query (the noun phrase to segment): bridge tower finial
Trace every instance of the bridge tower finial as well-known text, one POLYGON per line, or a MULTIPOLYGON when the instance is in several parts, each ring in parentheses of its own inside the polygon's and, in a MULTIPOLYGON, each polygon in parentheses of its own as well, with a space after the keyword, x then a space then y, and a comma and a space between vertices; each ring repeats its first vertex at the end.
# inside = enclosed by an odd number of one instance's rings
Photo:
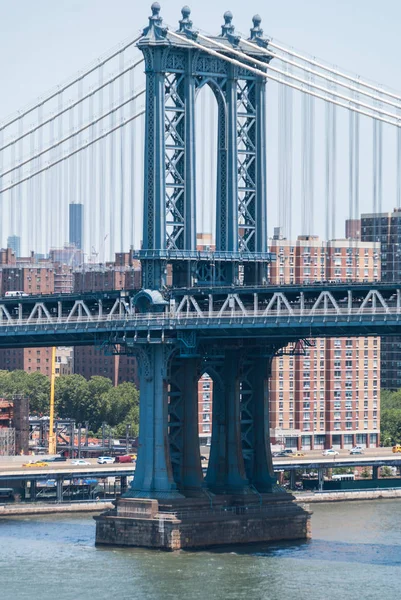
POLYGON ((260 25, 262 20, 260 16, 261 15, 255 14, 252 20, 253 22, 253 26, 250 31, 250 40, 254 40, 258 38, 263 38, 263 30, 260 25))
POLYGON ((144 29, 143 34, 145 38, 150 39, 156 39, 160 38, 161 30, 163 21, 160 15, 161 6, 158 2, 154 2, 151 6, 152 15, 149 18, 149 23, 148 27, 144 29))
POLYGON ((233 15, 231 11, 226 11, 223 16, 225 22, 223 26, 222 24, 221 30, 222 29, 220 37, 229 37, 229 35, 233 35, 235 30, 235 28, 233 24, 232 25, 233 15))
POLYGON ((186 5, 182 8, 181 12, 182 14, 182 18, 179 22, 179 33, 183 33, 187 31, 192 31, 192 24, 193 26, 192 20, 190 20, 191 9, 186 5))

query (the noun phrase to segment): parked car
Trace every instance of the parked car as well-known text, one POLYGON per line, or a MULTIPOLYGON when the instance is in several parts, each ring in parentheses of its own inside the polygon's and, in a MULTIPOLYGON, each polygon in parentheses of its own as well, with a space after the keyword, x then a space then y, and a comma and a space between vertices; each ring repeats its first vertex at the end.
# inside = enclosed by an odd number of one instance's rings
POLYGON ((83 459, 75 459, 77 460, 72 460, 71 463, 72 465, 81 466, 90 465, 91 463, 83 459))
POLYGON ((363 454, 363 449, 360 447, 354 447, 349 451, 350 455, 356 455, 363 454))
POLYGON ((102 456, 98 458, 97 463, 100 464, 112 464, 115 462, 113 457, 106 456, 102 456))
POLYGON ((327 449, 322 453, 324 457, 325 456, 338 456, 339 454, 339 452, 333 449, 327 449))

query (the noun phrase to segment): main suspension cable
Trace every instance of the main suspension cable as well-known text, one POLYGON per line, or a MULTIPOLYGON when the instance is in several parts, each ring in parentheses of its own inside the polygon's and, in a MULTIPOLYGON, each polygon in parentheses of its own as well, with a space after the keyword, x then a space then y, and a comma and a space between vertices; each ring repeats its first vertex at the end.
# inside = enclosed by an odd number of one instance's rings
POLYGON ((143 89, 138 92, 110 110, 75 131, 73 131, 67 136, 59 140, 55 143, 47 147, 19 163, 9 168, 0 174, 0 179, 9 174, 19 169, 61 145, 67 141, 74 138, 87 129, 95 125, 107 117, 113 114, 120 109, 145 93, 145 89, 143 89))
MULTIPOLYGON (((394 122, 384 117, 376 115, 366 111, 344 103, 329 97, 333 92, 327 92, 328 95, 323 95, 290 82, 274 76, 236 59, 227 56, 219 52, 196 42, 174 32, 169 30, 168 32, 171 36, 181 40, 185 39, 187 43, 225 61, 240 67, 245 68, 249 71, 268 79, 288 86, 292 88, 315 97, 324 101, 329 102, 341 107, 358 113, 368 117, 397 127, 401 127, 401 122, 398 116, 393 116, 398 122, 394 122)), ((284 77, 288 77, 288 73, 283 72, 284 77)), ((349 99, 350 104, 356 101, 349 99)), ((310 83, 305 82, 306 85, 310 85, 310 83)), ((373 106, 370 110, 374 111, 373 106)), ((226 52, 229 49, 225 48, 226 52)), ((264 65, 266 69, 268 66, 264 65)))
POLYGON ((48 102, 68 89, 108 62, 117 56, 122 52, 136 43, 142 38, 142 34, 133 39, 123 43, 123 46, 117 50, 112 52, 112 54, 103 59, 98 60, 95 64, 82 73, 79 73, 73 80, 68 82, 55 90, 50 92, 45 98, 40 98, 36 100, 36 104, 24 109, 16 115, 9 118, 9 120, 1 124, 0 125, 0 132, 26 116, 35 110, 40 106, 48 102))
MULTIPOLYGON (((315 83, 311 80, 304 79, 287 71, 287 72, 264 62, 256 58, 234 48, 229 48, 229 52, 234 54, 247 61, 279 74, 292 79, 304 85, 308 88, 312 87, 327 94, 327 88, 315 83)), ((358 100, 358 105, 391 118, 399 119, 398 115, 370 105, 358 100)), ((199 33, 197 37, 222 49, 226 52, 228 47, 212 38, 207 37, 199 33)), ((345 95, 333 90, 332 94, 341 99, 355 104, 355 98, 345 95)), ((289 85, 288 81, 283 81, 284 85, 289 85)), ((307 89, 302 91, 309 93, 307 89)), ((352 111, 352 107, 347 107, 352 111)), ((205 47, 204 50, 208 51, 205 47)))
POLYGON ((97 94, 102 89, 113 83, 118 79, 122 77, 133 69, 134 69, 143 62, 143 58, 134 63, 105 82, 101 85, 93 89, 74 102, 63 108, 38 124, 29 130, 18 134, 18 136, 9 141, 0 147, 0 152, 8 148, 19 141, 32 134, 42 127, 43 127, 79 105, 87 99, 97 94))
POLYGON ((61 157, 53 162, 46 165, 40 169, 16 181, 11 183, 4 188, 0 190, 0 195, 12 189, 50 169, 82 151, 86 150, 88 147, 105 138, 109 135, 145 114, 145 108, 139 112, 121 122, 116 126, 104 133, 88 142, 79 148, 61 157))

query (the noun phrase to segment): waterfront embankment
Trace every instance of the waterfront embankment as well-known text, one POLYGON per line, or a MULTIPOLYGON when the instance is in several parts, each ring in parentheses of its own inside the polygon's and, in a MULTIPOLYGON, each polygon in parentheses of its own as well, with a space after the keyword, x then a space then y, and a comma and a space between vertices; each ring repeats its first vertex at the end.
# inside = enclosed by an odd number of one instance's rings
POLYGON ((338 502, 387 499, 401 499, 401 489, 373 489, 371 490, 335 491, 325 492, 303 493, 293 493, 297 501, 304 503, 338 502))
POLYGON ((99 512, 113 508, 112 502, 108 501, 99 501, 95 502, 58 503, 12 503, 0 505, 0 517, 5 516, 32 515, 59 513, 71 513, 94 512, 99 512))
MULTIPOLYGON (((110 501, 98 501, 96 502, 54 503, 12 503, 0 505, 0 517, 47 514, 64 513, 101 512, 113 508, 114 504, 110 501)), ((309 493, 294 493, 296 500, 301 503, 345 502, 356 501, 388 499, 401 499, 401 489, 382 489, 378 490, 366 490, 319 492, 309 493)))

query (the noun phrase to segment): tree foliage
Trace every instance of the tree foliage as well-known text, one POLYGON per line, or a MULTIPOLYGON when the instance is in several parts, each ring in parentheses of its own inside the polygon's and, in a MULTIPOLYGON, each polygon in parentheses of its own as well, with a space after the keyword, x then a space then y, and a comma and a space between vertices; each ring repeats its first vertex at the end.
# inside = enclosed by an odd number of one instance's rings
POLYGON ((401 390, 393 391, 383 390, 381 394, 381 413, 380 417, 381 427, 381 439, 384 446, 392 445, 401 443, 401 390))
MULTIPOLYGON (((131 426, 131 435, 137 435, 139 418, 139 393, 134 384, 126 381, 116 387, 112 386, 111 380, 100 376, 94 376, 88 381, 83 376, 74 374, 57 377, 55 384, 55 408, 57 417, 74 419, 76 423, 89 423, 90 430, 95 431, 101 430, 102 422, 115 429, 115 434, 124 437, 127 423, 131 426)), ((30 400, 30 413, 38 415, 48 415, 50 400, 50 380, 39 372, 29 373, 22 371, 0 371, 0 397, 11 398, 16 395, 28 396, 30 400)))

